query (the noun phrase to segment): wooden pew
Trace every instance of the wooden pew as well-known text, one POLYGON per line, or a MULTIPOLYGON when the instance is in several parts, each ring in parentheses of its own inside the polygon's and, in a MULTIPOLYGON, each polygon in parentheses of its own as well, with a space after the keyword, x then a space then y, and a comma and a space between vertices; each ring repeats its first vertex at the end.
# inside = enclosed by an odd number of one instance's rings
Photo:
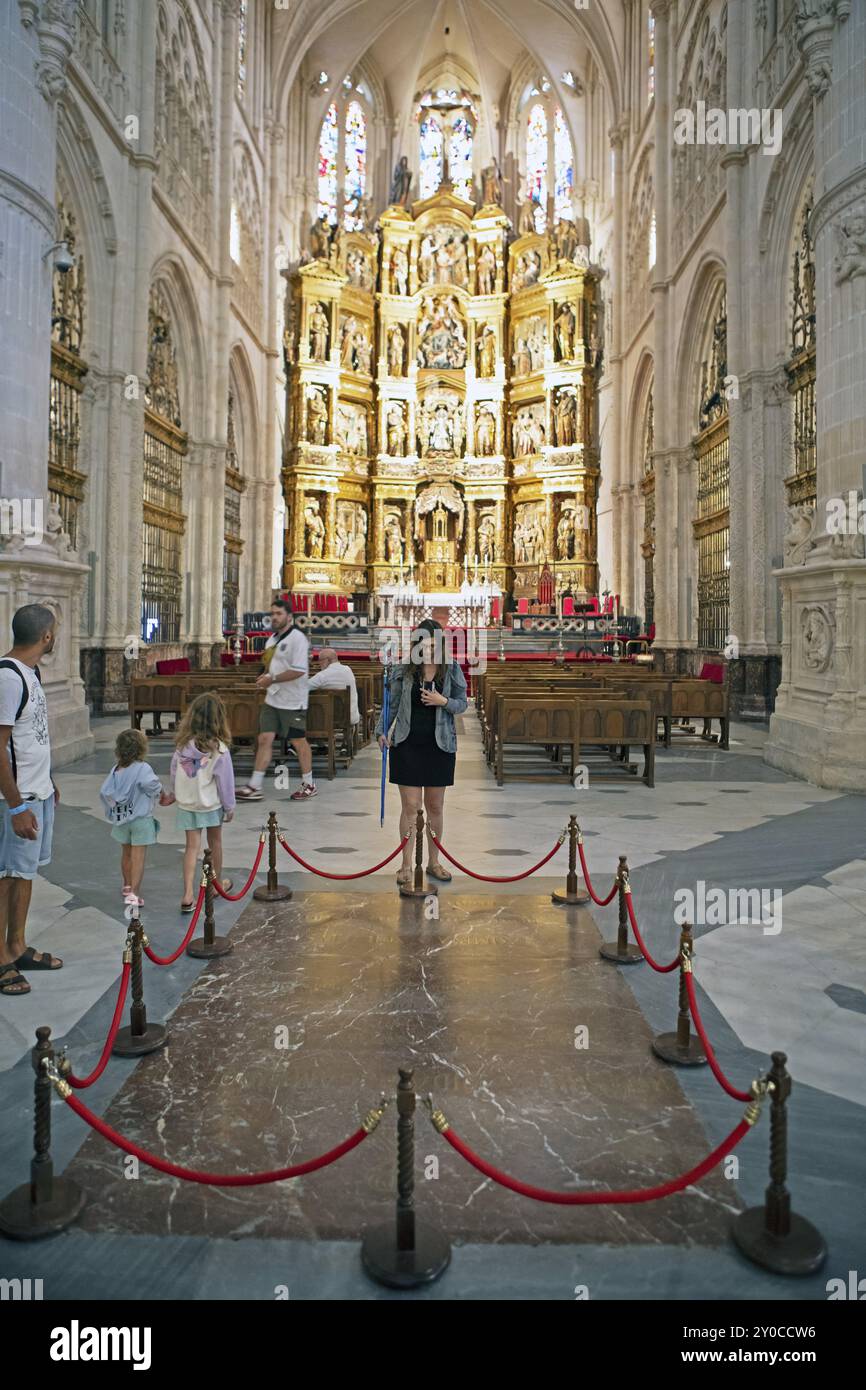
POLYGON ((726 687, 709 681, 682 679, 674 681, 672 693, 672 717, 689 720, 701 718, 704 722, 703 733, 699 736, 702 741, 718 742, 720 748, 729 749, 729 693, 726 687), (711 732, 712 719, 719 719, 720 733, 714 736, 711 732))
MULTIPOLYGON (((654 787, 654 766, 657 723, 650 701, 637 701, 629 698, 611 699, 606 697, 600 700, 586 699, 578 701, 578 739, 577 758, 581 761, 585 748, 617 746, 624 749, 625 755, 622 761, 629 773, 637 773, 636 765, 629 763, 629 747, 634 744, 642 745, 644 752, 644 767, 643 780, 648 787, 654 787)), ((591 772, 591 780, 612 780, 620 774, 613 772, 591 772)))

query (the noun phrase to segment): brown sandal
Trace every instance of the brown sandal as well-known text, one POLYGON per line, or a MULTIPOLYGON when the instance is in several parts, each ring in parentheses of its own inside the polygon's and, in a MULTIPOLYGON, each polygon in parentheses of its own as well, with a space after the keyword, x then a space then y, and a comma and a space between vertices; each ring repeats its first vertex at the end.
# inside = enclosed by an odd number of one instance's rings
POLYGON ((13 961, 0 966, 0 993, 4 996, 13 997, 17 995, 25 995, 31 992, 31 988, 13 961), (10 971, 12 978, 7 978, 10 971), (23 989, 18 986, 25 985, 23 989))

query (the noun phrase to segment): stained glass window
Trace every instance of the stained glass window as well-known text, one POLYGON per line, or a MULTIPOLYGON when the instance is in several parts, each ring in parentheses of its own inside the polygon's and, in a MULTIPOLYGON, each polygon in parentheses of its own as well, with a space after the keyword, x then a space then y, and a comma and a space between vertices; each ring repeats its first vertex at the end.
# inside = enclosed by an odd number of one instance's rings
POLYGON ((336 103, 331 103, 322 125, 319 144, 318 177, 318 216, 324 215, 333 224, 337 219, 337 159, 339 139, 338 117, 336 103))
POLYGON ((531 108, 528 118, 526 150, 527 182, 527 197, 536 205, 534 212, 536 231, 542 234, 546 227, 546 216, 548 189, 548 125, 546 111, 540 103, 531 108))
POLYGON ((656 264, 656 216, 653 211, 651 218, 649 232, 649 246, 648 263, 650 270, 656 264))
POLYGON ((420 126, 419 155, 420 170, 419 185, 421 199, 432 196, 437 190, 442 180, 443 172, 443 142, 441 125, 437 116, 431 113, 424 116, 420 126))
POLYGON ((556 220, 564 219, 573 220, 572 198, 574 179, 574 159, 571 139, 565 119, 561 109, 557 108, 555 112, 554 124, 555 214, 556 220))
POLYGON ((231 259, 236 265, 241 265, 241 231, 238 210, 236 203, 232 202, 230 212, 230 253, 231 259))
POLYGON ((655 43, 654 36, 655 20, 651 12, 648 17, 648 100, 652 100, 654 95, 655 61, 655 43))
POLYGON ((461 114, 454 119, 451 132, 449 150, 449 168, 450 176, 456 195, 468 201, 472 201, 473 193, 473 131, 469 121, 465 115, 461 114))
POLYGON ((238 19, 237 54, 237 96, 240 101, 244 100, 246 90, 247 70, 247 11, 248 7, 247 0, 240 0, 238 19))
POLYGON ((365 195, 367 146, 366 120, 361 104, 353 100, 346 109, 345 129, 344 227, 349 230, 363 230, 363 218, 358 215, 361 201, 365 195))

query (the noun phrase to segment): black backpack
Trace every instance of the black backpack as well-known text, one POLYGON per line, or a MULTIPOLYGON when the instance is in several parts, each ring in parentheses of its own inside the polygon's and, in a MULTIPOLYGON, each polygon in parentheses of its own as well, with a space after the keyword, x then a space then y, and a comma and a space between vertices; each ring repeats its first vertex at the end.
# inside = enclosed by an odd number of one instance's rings
MULTIPOLYGON (((3 657, 0 661, 0 669, 12 669, 18 674, 22 684, 22 694, 15 717, 15 722, 18 722, 29 699, 29 686, 17 662, 3 657)), ((13 738, 10 734, 9 743, 9 748, 13 777, 17 778, 17 768, 13 738)), ((34 669, 37 680, 41 685, 41 671, 37 665, 34 669)))

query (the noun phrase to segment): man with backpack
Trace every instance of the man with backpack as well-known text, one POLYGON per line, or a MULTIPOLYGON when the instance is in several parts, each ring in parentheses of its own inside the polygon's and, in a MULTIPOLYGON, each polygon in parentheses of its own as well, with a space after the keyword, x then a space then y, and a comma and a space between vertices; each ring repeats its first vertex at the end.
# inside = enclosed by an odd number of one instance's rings
POLYGON ((22 970, 58 970, 64 962, 25 945, 25 930, 34 879, 40 867, 50 863, 55 804, 60 796, 51 776, 51 759, 46 700, 39 673, 39 660, 54 649, 56 617, 52 611, 41 604, 29 604, 17 610, 12 621, 13 647, 0 662, 0 805, 0 994, 8 996, 31 992, 22 970))

